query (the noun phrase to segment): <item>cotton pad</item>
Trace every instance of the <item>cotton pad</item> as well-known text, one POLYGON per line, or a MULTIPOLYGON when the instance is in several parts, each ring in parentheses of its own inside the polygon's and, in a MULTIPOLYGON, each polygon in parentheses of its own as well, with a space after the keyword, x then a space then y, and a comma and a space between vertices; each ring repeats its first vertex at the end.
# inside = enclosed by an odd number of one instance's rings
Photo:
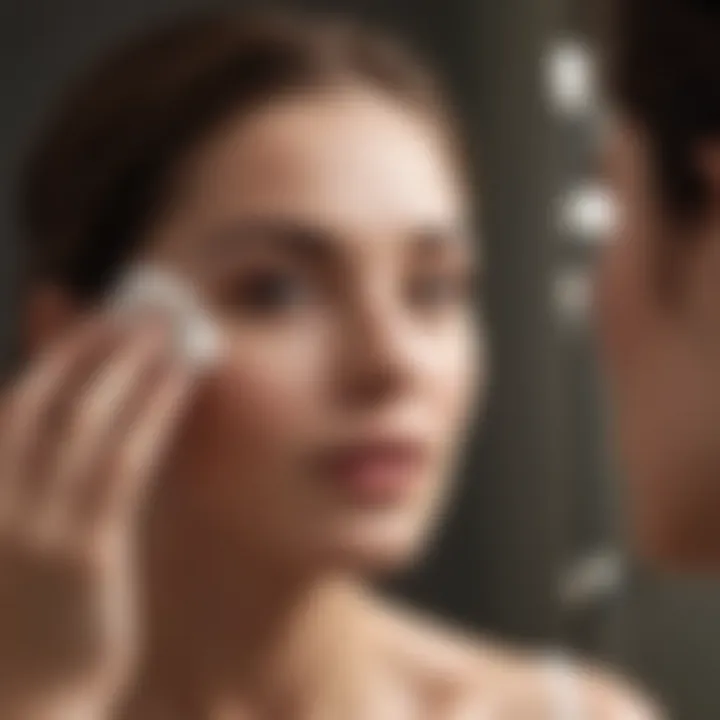
POLYGON ((141 317, 149 313, 157 313, 166 317, 171 325, 177 349, 187 360, 199 367, 206 367, 213 364, 219 356, 221 344, 219 330, 202 305, 201 299, 189 282, 183 280, 178 274, 155 265, 148 265, 133 267, 121 280, 111 294, 108 306, 114 314, 125 317, 141 317))

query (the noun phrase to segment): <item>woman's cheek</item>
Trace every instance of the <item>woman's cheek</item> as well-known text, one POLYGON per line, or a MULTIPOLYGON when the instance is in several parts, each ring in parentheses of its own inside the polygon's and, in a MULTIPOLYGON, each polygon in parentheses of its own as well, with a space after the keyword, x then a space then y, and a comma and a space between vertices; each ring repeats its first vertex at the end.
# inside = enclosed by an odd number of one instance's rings
POLYGON ((471 412, 481 410, 484 404, 488 377, 488 355, 484 327, 474 325, 470 327, 464 326, 459 330, 434 343, 428 358, 431 363, 439 405, 444 411, 444 416, 449 422, 451 432, 457 432, 457 426, 467 423, 471 412))
POLYGON ((302 420, 310 414, 322 363, 322 346, 313 335, 299 336, 290 336, 248 339, 235 342, 225 365, 222 400, 237 423, 238 436, 242 435, 254 444, 277 444, 285 434, 289 442, 302 432, 302 420))

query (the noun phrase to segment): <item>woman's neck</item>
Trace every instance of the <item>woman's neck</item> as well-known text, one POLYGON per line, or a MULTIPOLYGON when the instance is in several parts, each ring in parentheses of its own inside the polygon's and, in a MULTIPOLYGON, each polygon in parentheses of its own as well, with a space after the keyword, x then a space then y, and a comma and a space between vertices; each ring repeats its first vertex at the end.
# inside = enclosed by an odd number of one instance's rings
MULTIPOLYGON (((190 717, 222 718, 226 712, 232 717, 285 714, 285 708, 293 708, 293 717, 303 716, 302 707, 316 715, 319 706, 332 704, 353 690, 355 671, 370 654, 370 634, 363 628, 367 615, 363 590, 347 578, 294 573, 214 547, 207 538, 198 542, 196 534, 191 545, 173 542, 148 569, 148 613, 145 661, 138 679, 137 708, 150 705, 172 707, 190 717)), ((138 708, 133 716, 144 717, 138 708)))

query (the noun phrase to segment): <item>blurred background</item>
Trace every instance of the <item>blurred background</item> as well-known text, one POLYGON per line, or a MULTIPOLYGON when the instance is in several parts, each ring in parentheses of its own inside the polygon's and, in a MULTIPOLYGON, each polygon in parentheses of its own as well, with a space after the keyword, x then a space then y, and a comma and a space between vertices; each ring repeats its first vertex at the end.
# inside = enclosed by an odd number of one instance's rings
MULTIPOLYGON (((720 717, 720 588, 705 583, 651 575, 624 552, 621 499, 604 421, 603 392, 597 381, 590 321, 591 275, 594 254, 612 217, 612 204, 602 189, 598 148, 604 112, 594 86, 596 59, 591 42, 599 21, 587 0, 296 0, 284 4, 353 13, 386 26, 406 37, 434 60, 447 79, 465 123, 478 179, 478 204, 482 206, 482 239, 487 257, 488 316, 492 334, 494 383, 486 418, 471 447, 461 491, 448 525, 428 561, 396 589, 427 607, 478 630, 515 641, 564 645, 607 661, 641 679, 682 720, 707 720, 720 717)), ((67 81, 110 44, 154 21, 196 7, 235 7, 244 3, 177 0, 5 0, 0 5, 0 117, 0 346, 9 360, 16 343, 18 268, 21 258, 11 219, 14 177, 28 142, 67 81)))

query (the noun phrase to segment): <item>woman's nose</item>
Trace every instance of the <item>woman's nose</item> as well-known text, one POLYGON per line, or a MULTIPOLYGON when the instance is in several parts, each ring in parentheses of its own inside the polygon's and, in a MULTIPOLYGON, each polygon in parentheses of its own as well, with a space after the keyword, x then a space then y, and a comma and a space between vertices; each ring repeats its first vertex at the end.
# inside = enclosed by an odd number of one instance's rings
POLYGON ((416 342, 409 323, 403 319, 402 314, 388 304, 377 303, 372 307, 365 307, 354 315, 345 325, 342 344, 345 350, 339 364, 345 396, 355 402, 374 403, 384 402, 401 395, 412 387, 417 373, 417 364, 414 359, 416 342))

